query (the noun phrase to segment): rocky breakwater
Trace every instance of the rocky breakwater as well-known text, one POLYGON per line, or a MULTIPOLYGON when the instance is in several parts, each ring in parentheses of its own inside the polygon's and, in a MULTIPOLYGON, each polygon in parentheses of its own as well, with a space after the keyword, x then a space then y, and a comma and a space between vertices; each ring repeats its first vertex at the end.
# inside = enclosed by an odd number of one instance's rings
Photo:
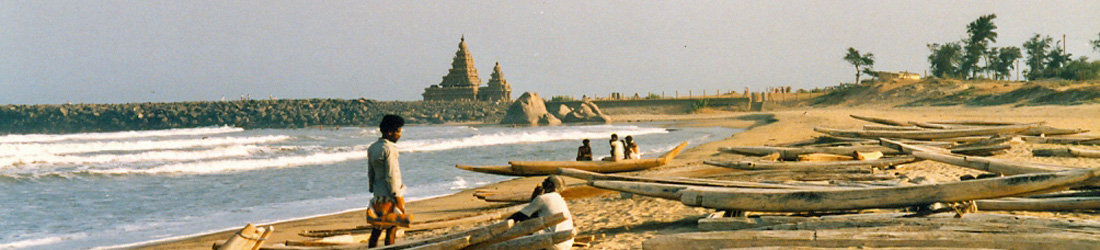
POLYGON ((384 114, 400 114, 411 124, 455 122, 495 122, 500 120, 509 102, 496 103, 469 101, 458 102, 390 101, 385 102, 363 99, 300 99, 296 100, 251 100, 220 102, 137 103, 131 104, 74 104, 52 105, 0 105, 0 134, 55 133, 100 132, 202 127, 227 125, 245 128, 298 128, 318 126, 375 126, 384 114))
POLYGON ((526 125, 557 125, 563 122, 568 123, 586 123, 590 122, 601 123, 609 123, 612 121, 611 117, 602 113, 594 103, 586 101, 581 103, 576 108, 571 108, 563 104, 556 113, 551 113, 547 111, 545 101, 536 93, 525 92, 509 107, 507 112, 501 122, 503 124, 526 125))

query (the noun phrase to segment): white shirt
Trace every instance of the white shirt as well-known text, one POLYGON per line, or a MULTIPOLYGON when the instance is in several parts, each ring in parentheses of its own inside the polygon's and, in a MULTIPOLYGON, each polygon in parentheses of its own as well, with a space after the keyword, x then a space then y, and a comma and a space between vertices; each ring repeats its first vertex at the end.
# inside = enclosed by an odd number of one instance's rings
POLYGON ((376 199, 384 197, 391 198, 396 196, 403 197, 406 189, 402 182, 401 173, 398 160, 399 154, 396 145, 383 137, 368 147, 368 166, 369 186, 376 199))
MULTIPOLYGON (((564 213, 566 220, 548 228, 542 233, 550 233, 560 231, 572 231, 574 227, 571 214, 562 196, 557 191, 540 195, 530 202, 530 204, 523 208, 520 212, 530 217, 544 217, 559 213, 564 213)), ((552 249, 559 250, 567 250, 572 247, 574 240, 571 239, 555 244, 552 249)))
POLYGON ((615 161, 624 159, 624 147, 621 141, 616 140, 616 141, 611 142, 612 152, 612 156, 615 161))

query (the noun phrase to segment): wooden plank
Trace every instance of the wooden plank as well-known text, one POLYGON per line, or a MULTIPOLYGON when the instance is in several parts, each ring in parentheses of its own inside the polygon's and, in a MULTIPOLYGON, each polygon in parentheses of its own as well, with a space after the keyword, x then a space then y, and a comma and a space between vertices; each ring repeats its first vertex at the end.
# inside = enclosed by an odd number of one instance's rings
POLYGON ((700 187, 697 186, 671 188, 648 186, 644 183, 618 183, 627 192, 632 189, 661 191, 665 193, 675 190, 675 195, 665 194, 664 198, 673 198, 678 195, 684 205, 721 209, 748 211, 798 212, 811 211, 832 211, 874 208, 889 208, 931 204, 937 202, 953 202, 1004 197, 1082 185, 1100 176, 1100 169, 1082 169, 1001 177, 954 182, 891 187, 856 189, 811 190, 789 190, 700 187))
POLYGON ((550 233, 542 233, 521 237, 498 243, 474 248, 466 248, 470 250, 526 250, 547 249, 558 243, 567 241, 576 236, 576 229, 573 230, 561 231, 550 233))
POLYGON ((823 169, 849 167, 883 167, 900 165, 917 161, 915 157, 904 157, 882 158, 881 159, 861 161, 860 160, 850 161, 814 162, 786 162, 754 161, 723 162, 709 161, 704 161, 705 164, 721 167, 743 170, 768 170, 791 169, 823 169))
POLYGON ((1095 210, 1100 209, 1100 197, 1063 197, 1061 198, 1043 198, 1039 199, 1033 198, 1009 198, 985 200, 979 200, 975 201, 979 210, 1023 211, 1061 211, 1084 210, 1095 210))
POLYGON ((1050 164, 1036 163, 1019 162, 990 158, 974 156, 963 156, 925 151, 911 153, 917 158, 950 164, 967 168, 1006 175, 1011 175, 1046 172, 1069 170, 1074 168, 1050 164))
POLYGON ((569 219, 571 219, 563 213, 557 213, 549 216, 534 218, 516 224, 511 228, 498 234, 495 234, 488 238, 484 239, 477 239, 471 240, 471 244, 468 248, 476 249, 528 235, 555 225, 556 225, 569 219))
POLYGON ((1026 123, 1012 122, 1004 122, 981 120, 950 120, 946 121, 932 121, 927 123, 954 125, 984 126, 1006 126, 1013 125, 1044 124, 1045 122, 1026 123))
POLYGON ((1067 129, 1057 128, 1046 126, 1040 126, 1031 128, 1021 133, 1022 135, 1037 136, 1049 136, 1068 135, 1079 134, 1089 132, 1089 130, 1081 129, 1067 129))
POLYGON ((884 125, 903 126, 908 126, 911 125, 907 122, 889 119, 883 118, 879 118, 866 116, 850 114, 850 117, 861 120, 865 121, 884 125))
POLYGON ((659 235, 642 243, 645 250, 667 250, 720 249, 744 247, 775 246, 842 247, 929 247, 1019 249, 1091 249, 1100 244, 1100 237, 1096 234, 1071 231, 1052 230, 1037 232, 1020 232, 1009 229, 988 229, 992 232, 981 232, 987 228, 975 227, 960 227, 925 228, 910 226, 900 226, 869 229, 799 230, 759 231, 721 231, 672 234, 659 235))
POLYGON ((755 230, 800 230, 833 229, 844 223, 849 223, 848 227, 867 227, 893 224, 928 225, 962 225, 973 224, 992 225, 996 224, 1041 229, 1053 228, 1070 229, 1090 228, 1094 231, 1100 232, 1100 222, 1046 218, 1006 214, 971 214, 958 218, 949 213, 934 214, 921 217, 912 217, 913 213, 866 213, 862 214, 832 215, 826 216, 770 216, 748 217, 727 217, 705 218, 698 220, 698 226, 700 230, 709 231, 750 229, 755 230))
POLYGON ((803 154, 798 156, 798 161, 825 161, 829 162, 836 161, 849 161, 854 160, 854 156, 832 154, 826 153, 811 153, 807 154, 803 154))
POLYGON ((1034 156, 1043 157, 1072 157, 1095 158, 1100 158, 1100 151, 1083 149, 1071 148, 1049 148, 1047 149, 1033 149, 1032 152, 1034 156))
POLYGON ((957 137, 976 136, 982 136, 1017 133, 1038 125, 1013 125, 1011 126, 998 126, 967 129, 954 129, 934 130, 912 131, 875 131, 847 130, 816 127, 813 129, 818 132, 836 136, 863 138, 896 138, 925 140, 957 137))
POLYGON ((462 249, 470 244, 470 236, 465 236, 444 241, 432 244, 430 244, 409 248, 407 250, 457 250, 462 249))
POLYGON ((795 189, 816 188, 814 187, 785 185, 781 184, 722 180, 690 178, 683 177, 669 178, 631 176, 612 174, 604 174, 572 169, 561 169, 558 175, 563 175, 588 181, 603 180, 615 180, 641 182, 703 186, 728 187, 763 188, 795 189))
POLYGON ((863 128, 865 130, 874 130, 897 131, 912 131, 923 130, 925 129, 920 127, 914 126, 907 126, 885 125, 881 125, 874 124, 870 125, 864 125, 863 128))
POLYGON ((1011 149, 1010 145, 1001 144, 999 145, 981 145, 977 146, 963 147, 951 148, 949 152, 956 154, 968 155, 979 156, 991 156, 999 152, 1003 153, 1005 151, 1011 149))

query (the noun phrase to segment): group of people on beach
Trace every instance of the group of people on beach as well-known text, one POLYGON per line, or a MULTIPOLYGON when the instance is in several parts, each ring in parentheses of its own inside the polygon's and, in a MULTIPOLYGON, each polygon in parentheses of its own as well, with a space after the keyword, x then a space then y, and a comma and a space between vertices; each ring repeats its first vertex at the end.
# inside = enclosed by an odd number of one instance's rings
MULTIPOLYGON (((395 244, 397 227, 408 227, 412 217, 405 208, 404 194, 406 187, 403 183, 398 159, 399 155, 396 143, 401 137, 404 119, 396 115, 385 115, 379 125, 382 137, 368 147, 368 188, 373 195, 366 217, 368 223, 372 225, 371 234, 368 243, 370 248, 376 247, 382 233, 386 232, 385 245, 395 244)), ((529 204, 508 218, 517 222, 560 213, 565 213, 566 220, 548 228, 544 232, 549 233, 574 229, 570 212, 564 199, 560 194, 565 188, 564 180, 560 177, 555 175, 550 175, 542 183, 535 187, 529 204)), ((558 250, 571 249, 574 240, 570 239, 556 244, 552 248, 558 250)), ((617 135, 612 135, 612 142, 617 139, 617 135)), ((627 140, 632 143, 632 139, 628 135, 627 140)), ((591 153, 589 148, 589 158, 591 158, 591 153)), ((620 147, 619 155, 623 152, 620 147)), ((585 144, 589 143, 586 138, 585 144)))
MULTIPOLYGON (((632 136, 628 135, 621 142, 618 138, 619 135, 612 133, 609 142, 611 148, 610 152, 611 156, 600 159, 606 161, 617 161, 625 159, 639 159, 640 157, 638 146, 634 141, 632 136)), ((579 161, 592 161, 592 151, 589 139, 582 139, 582 145, 578 149, 576 160, 579 161)))

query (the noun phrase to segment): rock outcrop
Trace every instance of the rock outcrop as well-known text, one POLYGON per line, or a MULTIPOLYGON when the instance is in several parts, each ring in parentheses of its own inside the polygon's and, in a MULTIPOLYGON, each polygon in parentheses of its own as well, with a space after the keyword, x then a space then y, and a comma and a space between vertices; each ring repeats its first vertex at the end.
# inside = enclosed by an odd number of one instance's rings
POLYGON ((595 104, 589 101, 584 101, 577 107, 563 117, 561 118, 562 122, 571 123, 587 122, 604 123, 611 123, 612 119, 609 115, 603 114, 595 104))
POLYGON ((533 125, 556 125, 562 122, 547 111, 544 100, 535 93, 526 92, 515 100, 506 112, 500 124, 533 125))

